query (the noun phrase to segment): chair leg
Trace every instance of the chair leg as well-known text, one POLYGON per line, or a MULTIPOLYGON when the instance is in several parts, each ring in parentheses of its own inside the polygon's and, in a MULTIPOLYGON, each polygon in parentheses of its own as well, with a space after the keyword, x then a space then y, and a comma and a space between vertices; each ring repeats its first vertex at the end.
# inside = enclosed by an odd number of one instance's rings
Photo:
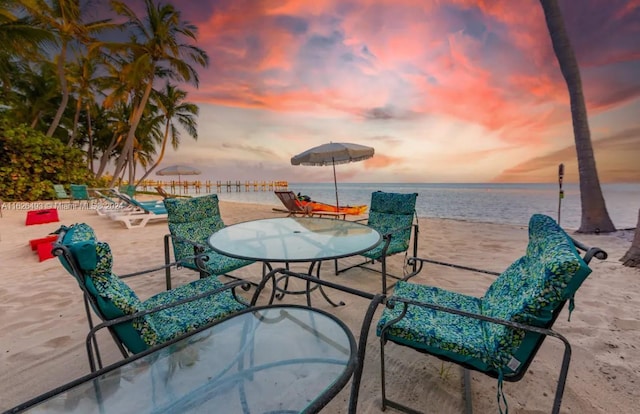
POLYGON ((384 411, 386 410, 386 405, 387 401, 386 396, 385 375, 384 352, 384 345, 386 341, 380 336, 380 354, 381 360, 380 358, 381 374, 381 389, 382 399, 381 410, 384 411))
POLYGON ((461 367, 464 385, 464 389, 465 409, 466 414, 472 414, 473 410, 472 403, 472 398, 470 372, 467 368, 461 367))
MULTIPOLYGON (((164 238, 164 247, 165 261, 165 265, 168 265, 170 262, 170 254, 169 241, 170 235, 165 235, 164 238)), ((171 270, 169 265, 165 268, 166 290, 171 290, 171 270)))
POLYGON ((381 256, 380 260, 381 264, 382 278, 381 276, 382 282, 382 294, 386 295, 387 293, 387 283, 386 278, 387 274, 386 269, 386 256, 381 256))

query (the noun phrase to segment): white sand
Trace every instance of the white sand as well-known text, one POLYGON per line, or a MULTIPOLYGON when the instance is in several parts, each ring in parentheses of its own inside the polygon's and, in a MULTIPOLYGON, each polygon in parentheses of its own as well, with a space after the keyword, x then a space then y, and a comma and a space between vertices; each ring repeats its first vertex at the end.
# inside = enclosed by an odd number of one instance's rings
MULTIPOLYGON (((55 258, 40 262, 27 241, 45 236, 63 224, 86 222, 94 228, 99 238, 110 243, 114 254, 116 273, 122 274, 163 264, 163 235, 167 233, 166 222, 149 223, 145 228, 128 230, 120 223, 99 216, 92 210, 59 210, 60 222, 25 226, 26 210, 5 209, 0 224, 0 411, 89 373, 84 344, 87 327, 80 289, 55 258)), ((618 261, 630 245, 630 234, 577 236, 584 243, 601 247, 610 254, 608 261, 592 263, 593 272, 576 296, 576 308, 569 323, 566 309, 556 324, 556 330, 566 336, 573 346, 573 356, 562 407, 563 412, 586 413, 633 413, 640 404, 640 271, 623 267, 618 261)), ((420 255, 500 271, 522 254, 527 242, 526 227, 475 223, 447 220, 420 219, 420 255)), ((463 405, 459 370, 454 365, 448 376, 440 377, 441 361, 392 344, 387 347, 388 385, 390 396, 422 410, 441 413, 462 413, 463 405)), ((549 413, 561 356, 559 343, 550 339, 544 345, 522 381, 503 385, 511 413, 549 413)), ((414 281, 431 284, 463 293, 481 296, 491 281, 491 277, 428 266, 414 281)), ((373 326, 369 336, 358 413, 380 413, 379 344, 373 326)), ((330 294, 347 302, 346 306, 334 309, 314 295, 314 305, 333 312, 346 322, 357 337, 367 302, 336 291, 330 294)), ((496 380, 473 372, 473 407, 480 413, 498 411, 496 400, 496 380)), ((222 218, 228 224, 258 218, 283 216, 265 206, 222 202, 222 218)), ((358 269, 337 277, 325 269, 327 279, 371 291, 380 287, 379 275, 358 269)), ((154 275, 126 280, 143 299, 163 289, 164 275, 159 272, 154 275)), ((346 412, 349 390, 347 386, 324 411, 328 413, 346 412)), ((103 336, 100 343, 107 363, 115 362, 120 357, 110 338, 103 336)), ((193 271, 179 270, 174 281, 179 284, 197 278, 193 271)), ((240 270, 240 274, 257 280, 260 274, 259 265, 240 270)), ((401 271, 403 256, 391 258, 391 273, 401 271)), ((302 298, 287 297, 285 301, 299 303, 302 298)))

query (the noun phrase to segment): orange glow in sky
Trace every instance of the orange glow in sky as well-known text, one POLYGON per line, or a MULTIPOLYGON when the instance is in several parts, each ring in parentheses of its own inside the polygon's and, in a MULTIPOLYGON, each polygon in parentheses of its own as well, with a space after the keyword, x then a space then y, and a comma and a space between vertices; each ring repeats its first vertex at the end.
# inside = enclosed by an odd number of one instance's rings
MULTIPOLYGON (((190 161, 214 180, 245 180, 332 181, 331 173, 318 168, 290 166, 290 157, 307 149, 328 142, 352 142, 375 147, 376 156, 366 162, 343 165, 337 171, 339 180, 357 182, 551 182, 557 179, 557 164, 565 163, 567 182, 578 180, 568 92, 554 54, 538 0, 498 0, 483 2, 472 0, 280 0, 206 0, 176 4, 185 19, 199 27, 199 46, 210 54, 210 67, 200 70, 200 87, 190 89, 189 100, 200 105, 198 142, 184 136, 179 151, 167 154, 165 163, 190 161)), ((613 0, 560 0, 566 25, 579 63, 597 164, 602 182, 640 182, 640 24, 640 2, 613 0)))

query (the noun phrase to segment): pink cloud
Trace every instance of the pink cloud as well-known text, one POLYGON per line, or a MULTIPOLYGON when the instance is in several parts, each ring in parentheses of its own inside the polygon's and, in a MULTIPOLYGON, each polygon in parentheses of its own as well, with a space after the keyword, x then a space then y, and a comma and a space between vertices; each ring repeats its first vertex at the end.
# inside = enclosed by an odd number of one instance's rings
MULTIPOLYGON (((498 131, 506 142, 535 144, 545 138, 545 132, 550 126, 570 122, 567 91, 553 52, 541 8, 537 0, 513 1, 508 0, 396 1, 347 1, 329 0, 269 2, 265 1, 228 1, 217 4, 210 16, 203 16, 199 22, 201 46, 210 53, 212 65, 202 76, 202 87, 191 95, 194 100, 218 105, 268 109, 276 111, 338 111, 366 119, 384 109, 391 119, 396 117, 445 116, 480 125, 490 131, 498 131)), ((590 113, 612 109, 640 97, 640 80, 631 74, 633 67, 619 66, 615 76, 608 75, 611 65, 637 61, 640 56, 640 44, 628 41, 630 35, 640 35, 638 20, 639 2, 595 1, 561 2, 570 34, 583 71, 583 84, 590 113), (597 35, 575 30, 589 24, 597 35)))

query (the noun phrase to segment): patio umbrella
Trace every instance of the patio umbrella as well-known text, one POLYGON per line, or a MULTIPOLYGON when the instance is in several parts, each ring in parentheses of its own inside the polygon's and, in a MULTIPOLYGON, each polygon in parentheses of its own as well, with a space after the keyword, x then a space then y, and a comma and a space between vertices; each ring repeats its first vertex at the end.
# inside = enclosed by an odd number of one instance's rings
POLYGON ((302 165, 321 166, 332 165, 336 198, 336 209, 338 209, 339 205, 335 165, 359 161, 373 157, 374 153, 374 148, 357 144, 349 143, 334 143, 330 143, 321 145, 305 151, 291 158, 291 165, 302 165))
POLYGON ((202 172, 198 169, 193 167, 182 165, 171 165, 173 166, 166 167, 157 171, 156 174, 162 176, 178 176, 178 184, 181 193, 181 175, 198 175, 202 172))

